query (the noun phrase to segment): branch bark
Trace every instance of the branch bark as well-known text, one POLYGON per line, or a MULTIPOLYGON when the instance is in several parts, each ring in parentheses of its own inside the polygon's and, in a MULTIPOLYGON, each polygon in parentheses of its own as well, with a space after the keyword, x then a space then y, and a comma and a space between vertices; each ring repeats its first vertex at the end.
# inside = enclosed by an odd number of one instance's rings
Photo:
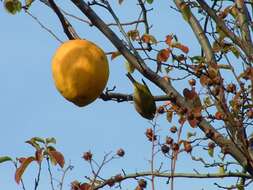
MULTIPOLYGON (((187 173, 173 173, 173 178, 189 178, 194 179, 192 178, 202 179, 227 178, 241 177, 247 179, 252 179, 252 176, 248 175, 244 173, 236 173, 228 172, 230 173, 220 174, 208 174, 210 173, 205 174, 187 173)), ((166 178, 170 178, 172 177, 172 173, 168 173, 154 172, 148 171, 146 172, 139 172, 122 176, 121 181, 123 181, 129 179, 135 179, 138 177, 145 177, 153 175, 157 177, 166 178)), ((96 190, 104 187, 110 183, 111 183, 113 179, 109 179, 94 188, 94 190, 96 190)))
MULTIPOLYGON (((110 100, 118 102, 131 101, 133 101, 133 97, 132 94, 115 93, 109 92, 111 93, 104 93, 100 95, 100 99, 101 99, 105 101, 110 101, 110 100)), ((171 100, 171 97, 166 95, 162 95, 158 96, 154 96, 154 100, 157 101, 166 101, 171 100)))
POLYGON ((49 3, 51 8, 52 8, 58 17, 61 23, 65 33, 69 39, 80 39, 80 38, 72 26, 69 22, 64 16, 61 12, 58 7, 54 1, 55 0, 48 0, 49 3))

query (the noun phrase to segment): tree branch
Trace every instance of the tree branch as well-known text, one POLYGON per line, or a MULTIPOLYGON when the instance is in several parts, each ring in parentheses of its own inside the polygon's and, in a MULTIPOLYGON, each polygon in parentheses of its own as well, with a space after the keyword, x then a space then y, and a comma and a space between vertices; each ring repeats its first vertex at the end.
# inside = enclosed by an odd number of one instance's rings
POLYGON ((51 8, 52 8, 58 17, 61 23, 65 33, 69 39, 80 39, 80 38, 72 26, 64 16, 61 12, 58 7, 54 1, 55 0, 48 0, 49 3, 51 8))
MULTIPOLYGON (((202 179, 227 178, 242 177, 246 179, 252 179, 252 176, 248 175, 244 173, 236 173, 231 172, 223 174, 216 173, 218 174, 208 174, 210 173, 205 174, 187 173, 173 173, 173 178, 193 178, 202 179)), ((135 179, 139 177, 145 177, 153 175, 157 177, 167 178, 171 178, 172 177, 172 173, 168 173, 154 172, 149 171, 147 172, 139 172, 122 176, 121 181, 123 181, 127 179, 135 179)), ((94 190, 96 190, 102 188, 112 182, 113 178, 110 178, 103 183, 95 187, 94 190)))
MULTIPOLYGON (((111 101, 109 100, 119 102, 129 101, 133 101, 133 96, 131 94, 115 93, 109 92, 111 93, 104 93, 100 95, 100 99, 104 100, 105 101, 111 101)), ((154 96, 154 100, 157 101, 166 101, 171 100, 171 97, 166 95, 163 95, 159 96, 154 96)))

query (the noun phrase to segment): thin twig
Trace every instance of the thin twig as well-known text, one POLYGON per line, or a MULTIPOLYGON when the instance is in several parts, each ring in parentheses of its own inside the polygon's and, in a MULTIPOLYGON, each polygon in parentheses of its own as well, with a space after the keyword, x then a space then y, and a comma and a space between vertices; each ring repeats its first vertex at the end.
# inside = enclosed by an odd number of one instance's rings
POLYGON ((48 172, 49 172, 50 182, 52 190, 54 190, 53 177, 50 165, 49 158, 48 156, 46 159, 47 160, 48 172))
POLYGON ((70 165, 65 169, 64 168, 63 173, 60 183, 60 190, 62 190, 63 189, 63 185, 65 177, 68 171, 73 169, 73 167, 74 166, 70 165))
POLYGON ((27 10, 25 10, 25 13, 35 20, 38 24, 50 34, 55 38, 58 42, 63 43, 63 41, 59 39, 56 35, 57 34, 52 33, 54 32, 48 28, 43 24, 41 23, 39 19, 32 14, 27 10))
POLYGON ((38 163, 39 167, 38 174, 37 173, 37 178, 35 180, 35 185, 34 190, 37 190, 39 184, 41 172, 41 163, 38 163))

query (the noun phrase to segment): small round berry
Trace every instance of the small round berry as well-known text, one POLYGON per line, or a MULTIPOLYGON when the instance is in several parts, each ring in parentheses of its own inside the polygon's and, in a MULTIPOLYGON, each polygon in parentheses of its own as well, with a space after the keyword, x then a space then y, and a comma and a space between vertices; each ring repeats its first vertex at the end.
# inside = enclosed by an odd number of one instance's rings
POLYGON ((119 149, 118 149, 116 154, 120 157, 123 157, 125 155, 125 151, 121 148, 119 149))
POLYGON ((196 80, 195 79, 191 79, 188 81, 191 86, 195 86, 196 84, 196 80))
POLYGON ((142 179, 138 180, 138 185, 142 188, 146 188, 147 184, 146 180, 142 179))
POLYGON ((165 144, 164 143, 161 147, 161 151, 165 154, 169 152, 170 149, 169 146, 168 146, 165 144))
POLYGON ((89 150, 87 153, 86 151, 83 155, 83 159, 87 161, 91 161, 92 159, 92 154, 89 150))

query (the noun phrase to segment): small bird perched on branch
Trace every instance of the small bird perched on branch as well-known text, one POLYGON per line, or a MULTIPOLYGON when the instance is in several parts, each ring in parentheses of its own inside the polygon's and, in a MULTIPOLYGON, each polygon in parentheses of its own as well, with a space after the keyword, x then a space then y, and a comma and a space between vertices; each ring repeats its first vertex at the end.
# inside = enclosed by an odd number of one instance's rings
POLYGON ((138 113, 143 117, 147 119, 151 120, 154 118, 156 111, 156 105, 154 99, 154 98, 144 80, 142 80, 143 84, 142 84, 138 82, 132 77, 130 73, 128 73, 127 76, 129 78, 132 83, 134 88, 133 99, 135 108, 138 113))

